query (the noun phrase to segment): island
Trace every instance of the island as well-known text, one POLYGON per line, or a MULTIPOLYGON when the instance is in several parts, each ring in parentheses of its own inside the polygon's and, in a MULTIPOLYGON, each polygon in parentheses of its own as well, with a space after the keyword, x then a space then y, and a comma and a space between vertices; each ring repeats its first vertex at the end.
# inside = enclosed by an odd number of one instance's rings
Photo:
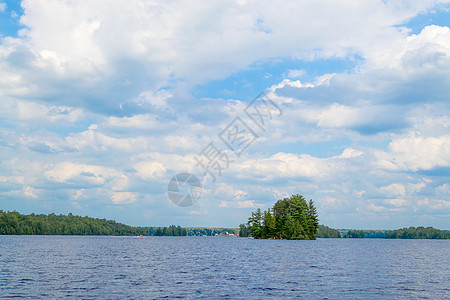
POLYGON ((315 240, 317 231, 319 224, 317 210, 312 199, 307 202, 303 196, 297 194, 290 197, 279 200, 274 204, 273 208, 263 212, 258 208, 250 217, 247 224, 248 231, 245 224, 240 224, 240 229, 244 235, 247 234, 257 239, 277 239, 300 240, 315 240))

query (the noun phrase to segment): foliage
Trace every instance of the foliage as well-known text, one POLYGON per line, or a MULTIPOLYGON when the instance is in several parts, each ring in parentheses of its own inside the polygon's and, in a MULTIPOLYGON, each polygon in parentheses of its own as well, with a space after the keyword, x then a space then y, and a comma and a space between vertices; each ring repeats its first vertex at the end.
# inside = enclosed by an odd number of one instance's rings
POLYGON ((24 215, 17 212, 4 212, 0 210, 0 234, 19 235, 141 235, 139 234, 148 235, 148 232, 138 227, 133 227, 110 220, 86 217, 75 216, 70 213, 67 215, 48 214, 50 215, 38 214, 24 215))
POLYGON ((445 231, 433 228, 434 227, 424 227, 415 227, 403 228, 395 230, 387 231, 385 237, 391 239, 450 239, 450 231, 445 231))
POLYGON ((386 230, 365 230, 365 238, 385 238, 386 230))
POLYGON ((341 233, 337 230, 323 225, 319 225, 317 231, 317 238, 342 238, 342 237, 341 233))
POLYGON ((171 225, 168 227, 133 227, 110 220, 87 217, 75 216, 70 213, 67 215, 62 215, 48 214, 50 215, 38 214, 24 215, 17 212, 4 212, 0 209, 0 235, 97 235, 141 235, 168 236, 200 236, 231 235, 237 235, 239 229, 235 228, 208 228, 204 227, 192 228, 183 228, 179 226, 171 225))
POLYGON ((300 195, 294 195, 290 198, 285 198, 277 201, 272 209, 263 212, 258 208, 251 216, 248 221, 248 231, 251 236, 258 239, 273 238, 312 240, 316 238, 316 234, 318 226, 318 216, 316 208, 312 199, 308 202, 300 195))
POLYGON ((365 238, 366 236, 366 234, 364 230, 350 230, 342 237, 347 238, 365 238))
POLYGON ((217 228, 197 227, 193 227, 183 228, 179 226, 172 225, 168 227, 144 227, 150 235, 159 236, 205 236, 228 235, 237 235, 239 229, 235 228, 217 228))
POLYGON ((171 225, 168 227, 146 227, 147 230, 150 235, 159 236, 185 236, 187 235, 187 231, 186 229, 179 226, 171 225))
POLYGON ((248 237, 249 235, 249 229, 247 225, 245 224, 240 224, 239 233, 239 237, 248 237))
POLYGON ((188 237, 189 236, 207 236, 226 235, 237 235, 239 230, 238 228, 220 228, 196 227, 192 227, 190 228, 186 228, 188 237))

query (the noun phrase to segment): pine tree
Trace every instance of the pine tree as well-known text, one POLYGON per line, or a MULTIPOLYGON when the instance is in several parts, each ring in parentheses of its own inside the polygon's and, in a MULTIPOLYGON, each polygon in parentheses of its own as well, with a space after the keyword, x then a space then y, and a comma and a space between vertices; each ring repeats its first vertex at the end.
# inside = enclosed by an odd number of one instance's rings
POLYGON ((310 199, 307 210, 308 216, 308 234, 310 239, 316 239, 316 235, 318 226, 319 226, 319 222, 317 210, 312 199, 310 199))
POLYGON ((249 232, 253 238, 261 238, 262 236, 262 214, 260 209, 258 208, 256 212, 252 213, 252 217, 249 218, 249 223, 248 221, 249 227, 249 232))

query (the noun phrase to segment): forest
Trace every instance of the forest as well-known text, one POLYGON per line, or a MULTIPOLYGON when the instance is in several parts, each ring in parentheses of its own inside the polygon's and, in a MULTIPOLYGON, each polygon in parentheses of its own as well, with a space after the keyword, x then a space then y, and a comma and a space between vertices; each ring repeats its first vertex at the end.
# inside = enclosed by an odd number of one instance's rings
POLYGON ((172 225, 168 227, 141 227, 148 231, 149 235, 160 236, 208 236, 229 235, 237 235, 239 229, 235 228, 219 228, 197 227, 189 227, 183 228, 179 226, 172 225))
POLYGON ((172 225, 168 227, 143 227, 143 228, 149 235, 158 236, 184 236, 188 235, 186 229, 179 226, 172 225))
POLYGON ((340 238, 342 237, 341 232, 336 229, 331 228, 323 225, 319 225, 317 229, 317 232, 316 237, 319 238, 340 238))
POLYGON ((26 215, 15 212, 4 212, 0 210, 0 234, 5 235, 116 235, 120 236, 127 235, 148 235, 148 232, 142 228, 125 225, 112 220, 75 216, 70 213, 67 215, 45 214, 36 214, 26 215))
POLYGON ((439 230, 432 227, 424 227, 416 227, 402 228, 400 229, 387 231, 385 234, 385 238, 394 239, 450 239, 450 231, 439 230))
POLYGON ((306 201, 302 195, 294 195, 292 197, 279 200, 274 204, 273 208, 263 212, 258 208, 248 219, 247 225, 243 224, 240 225, 240 232, 247 234, 257 239, 276 239, 315 240, 319 224, 318 216, 316 208, 312 200, 306 201))
POLYGON ((237 235, 239 229, 235 228, 217 228, 197 227, 183 228, 180 226, 171 225, 167 227, 136 227, 130 226, 110 220, 87 217, 76 216, 69 213, 68 215, 44 214, 33 214, 27 215, 16 212, 5 212, 0 209, 0 235, 108 235, 125 236, 142 235, 146 236, 150 235, 155 236, 205 236, 228 235, 237 235))

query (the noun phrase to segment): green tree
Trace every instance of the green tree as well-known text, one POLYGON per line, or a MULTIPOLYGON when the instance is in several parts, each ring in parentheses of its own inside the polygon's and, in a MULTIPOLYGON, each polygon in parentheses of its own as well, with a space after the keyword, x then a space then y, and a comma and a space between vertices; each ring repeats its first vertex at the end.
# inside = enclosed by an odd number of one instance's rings
POLYGON ((272 238, 299 239, 315 239, 318 226, 318 217, 317 210, 312 199, 308 202, 300 195, 294 195, 289 198, 280 199, 274 204, 273 208, 268 210, 262 214, 259 209, 253 213, 248 222, 250 234, 256 238, 272 238))
POLYGON ((340 232, 338 230, 330 228, 326 226, 322 225, 318 225, 317 233, 317 237, 320 238, 342 238, 342 236, 340 232))
POLYGON ((239 235, 239 237, 248 237, 249 235, 249 230, 247 226, 245 225, 247 224, 240 224, 239 235))
POLYGON ((258 208, 256 212, 253 212, 251 217, 250 217, 248 222, 249 228, 249 232, 252 237, 257 238, 261 238, 262 236, 262 214, 260 209, 258 208))

